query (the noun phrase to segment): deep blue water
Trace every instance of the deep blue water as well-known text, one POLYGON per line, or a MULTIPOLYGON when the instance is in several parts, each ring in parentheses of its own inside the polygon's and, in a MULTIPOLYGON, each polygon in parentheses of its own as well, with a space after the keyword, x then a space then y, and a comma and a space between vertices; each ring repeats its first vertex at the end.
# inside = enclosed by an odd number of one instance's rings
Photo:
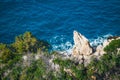
POLYGON ((26 31, 31 31, 38 39, 42 39, 47 41, 52 44, 53 48, 58 50, 59 49, 64 49, 72 47, 73 41, 73 30, 77 30, 78 31, 87 37, 91 42, 100 41, 107 35, 120 35, 120 0, 30 0, 32 1, 26 0, 4 0, 0 0, 0 42, 9 43, 10 43, 14 41, 14 37, 25 32, 26 31))

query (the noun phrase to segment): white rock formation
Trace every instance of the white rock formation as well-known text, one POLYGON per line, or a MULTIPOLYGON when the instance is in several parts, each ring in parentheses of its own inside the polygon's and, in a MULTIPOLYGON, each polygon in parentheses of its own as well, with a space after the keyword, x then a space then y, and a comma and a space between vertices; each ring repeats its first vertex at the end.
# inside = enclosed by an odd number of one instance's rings
MULTIPOLYGON (((94 50, 94 51, 93 53, 93 48, 91 47, 89 42, 88 39, 81 34, 76 31, 74 31, 73 35, 74 33, 74 38, 73 36, 74 40, 74 45, 72 53, 72 56, 71 56, 74 60, 74 57, 76 61, 79 61, 79 63, 84 63, 85 65, 89 63, 92 59, 93 58, 99 59, 104 53, 105 55, 104 49, 108 44, 109 46, 109 44, 112 40, 119 39, 120 39, 120 37, 114 39, 114 37, 110 39, 104 41, 102 45, 98 45, 94 50)), ((120 51, 119 49, 118 52, 120 51)))
POLYGON ((92 52, 92 47, 91 47, 89 42, 88 39, 81 34, 76 31, 74 31, 73 35, 74 33, 74 38, 73 36, 74 40, 74 44, 73 51, 72 55, 74 56, 85 55, 90 55, 93 51, 92 52))

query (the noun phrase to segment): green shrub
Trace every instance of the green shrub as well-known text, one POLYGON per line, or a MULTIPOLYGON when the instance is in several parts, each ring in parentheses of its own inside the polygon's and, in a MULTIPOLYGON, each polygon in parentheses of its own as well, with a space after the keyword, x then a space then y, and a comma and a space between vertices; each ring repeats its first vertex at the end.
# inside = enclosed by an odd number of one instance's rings
POLYGON ((19 80, 20 75, 22 70, 21 67, 14 67, 12 71, 13 72, 10 72, 9 76, 10 80, 19 80))
POLYGON ((53 62, 60 65, 61 67, 65 67, 70 68, 72 66, 74 66, 73 60, 72 62, 70 59, 63 60, 60 58, 56 58, 53 62))
POLYGON ((15 43, 13 43, 13 45, 19 53, 28 52, 26 51, 31 51, 31 47, 32 47, 36 44, 37 40, 34 38, 30 32, 27 32, 22 35, 19 35, 17 38, 16 36, 15 43))
POLYGON ((41 40, 37 40, 30 32, 26 32, 22 35, 17 36, 14 43, 13 44, 14 49, 15 48, 17 52, 23 54, 21 53, 31 52, 36 53, 38 49, 41 50, 46 50, 50 48, 50 45, 46 42, 41 40))
POLYGON ((6 44, 2 44, 1 42, 0 47, 0 61, 3 63, 5 63, 14 58, 14 54, 12 52, 7 46, 6 44))
POLYGON ((75 74, 75 78, 78 80, 87 80, 87 71, 86 66, 85 68, 83 64, 82 64, 80 65, 76 67, 76 66, 72 68, 72 70, 75 74))
POLYGON ((22 73, 20 77, 20 80, 40 80, 38 79, 42 80, 45 78, 43 76, 45 75, 46 71, 45 65, 43 61, 40 59, 37 61, 32 62, 32 64, 28 67, 22 71, 22 73))
POLYGON ((106 53, 117 52, 117 48, 120 48, 120 39, 116 40, 114 40, 109 43, 109 45, 104 48, 104 51, 108 52, 106 53))

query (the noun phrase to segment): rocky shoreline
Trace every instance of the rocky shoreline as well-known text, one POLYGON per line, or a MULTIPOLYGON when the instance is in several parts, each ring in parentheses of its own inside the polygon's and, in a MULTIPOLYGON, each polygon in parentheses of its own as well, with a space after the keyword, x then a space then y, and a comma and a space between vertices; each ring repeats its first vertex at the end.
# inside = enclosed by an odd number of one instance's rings
MULTIPOLYGON (((120 39, 120 37, 118 36, 112 37, 108 37, 108 39, 106 40, 104 40, 103 44, 101 44, 95 47, 96 46, 91 46, 89 41, 85 36, 80 33, 76 31, 73 32, 74 45, 72 49, 72 53, 71 54, 66 52, 65 50, 64 52, 56 51, 57 55, 57 56, 53 54, 51 57, 45 60, 51 68, 52 69, 56 70, 57 72, 59 69, 59 65, 54 64, 53 60, 59 57, 63 59, 64 60, 69 59, 75 62, 76 63, 80 64, 84 64, 86 66, 94 59, 100 60, 98 59, 105 54, 107 53, 104 51, 104 48, 113 40, 115 40, 120 39)), ((43 59, 44 58, 42 54, 41 53, 36 55, 36 59, 42 58, 41 57, 41 55, 43 59)), ((26 55, 22 57, 25 61, 30 58, 26 55)))
POLYGON ((19 36, 17 37, 15 42, 9 45, 3 44, 1 42, 0 47, 0 53, 2 54, 0 57, 1 62, 0 65, 2 71, 0 74, 4 76, 1 76, 0 79, 2 80, 3 78, 8 79, 6 78, 16 79, 16 78, 12 78, 11 78, 11 72, 12 73, 14 73, 14 71, 18 71, 20 68, 20 71, 14 74, 12 74, 12 77, 17 73, 21 76, 20 77, 18 76, 16 77, 19 78, 23 77, 22 78, 21 80, 25 79, 27 80, 28 77, 34 76, 33 78, 37 76, 39 80, 39 76, 41 76, 41 80, 45 79, 46 80, 53 80, 53 79, 53 77, 57 79, 54 79, 55 80, 62 79, 69 80, 67 79, 74 80, 90 80, 88 79, 95 80, 111 80, 113 74, 116 79, 116 73, 118 78, 119 76, 120 68, 119 70, 120 64, 120 37, 110 37, 101 44, 97 46, 91 46, 89 41, 85 36, 80 33, 76 31, 73 32, 74 45, 71 51, 72 51, 71 54, 67 53, 66 51, 64 52, 53 51, 51 52, 48 51, 48 46, 46 49, 44 44, 43 46, 43 43, 45 42, 38 41, 35 37, 34 38, 30 32, 27 32, 21 36, 19 36), (51 79, 48 78, 52 75, 51 79), (25 46, 21 46, 21 44, 23 45, 25 46), (26 75, 26 77, 23 76, 26 75), (38 44, 39 42, 39 46, 38 44), (22 72, 22 76, 21 74, 22 72))
POLYGON ((64 57, 68 59, 68 58, 72 60, 74 60, 80 64, 83 63, 86 65, 91 62, 91 59, 92 61, 94 57, 94 59, 98 59, 105 54, 106 54, 104 50, 104 49, 112 40, 116 40, 120 39, 120 37, 118 36, 111 37, 113 36, 111 36, 107 38, 107 39, 102 42, 104 43, 96 46, 91 46, 89 41, 85 36, 80 33, 76 31, 73 32, 74 45, 72 49, 72 53, 70 54, 66 52, 58 52, 59 54, 64 55, 64 57))

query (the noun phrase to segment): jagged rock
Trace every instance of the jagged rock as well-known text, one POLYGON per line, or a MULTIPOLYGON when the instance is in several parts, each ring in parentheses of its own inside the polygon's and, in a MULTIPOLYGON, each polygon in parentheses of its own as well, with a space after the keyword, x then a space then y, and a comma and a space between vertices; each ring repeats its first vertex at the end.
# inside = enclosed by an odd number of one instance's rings
MULTIPOLYGON (((100 57, 104 55, 106 52, 105 53, 104 49, 108 44, 109 46, 109 44, 111 41, 117 39, 115 40, 120 39, 120 37, 116 36, 118 37, 111 37, 104 41, 103 44, 101 44, 95 47, 91 47, 89 42, 87 38, 81 34, 76 31, 75 30, 73 34, 74 34, 73 40, 74 38, 74 45, 71 57, 71 59, 73 59, 77 62, 79 62, 79 64, 84 64, 85 66, 89 63, 90 63, 91 60, 96 59, 100 59, 100 57)), ((118 50, 118 54, 120 51, 120 47, 118 50)))
POLYGON ((95 52, 92 54, 95 55, 98 60, 100 56, 101 57, 104 53, 105 54, 104 48, 108 45, 109 45, 109 43, 113 40, 115 39, 108 39, 104 41, 102 45, 101 44, 97 46, 95 52))
POLYGON ((103 45, 98 45, 94 54, 92 55, 96 55, 98 58, 105 53, 104 50, 104 49, 103 45))
POLYGON ((81 34, 76 31, 74 31, 73 35, 74 33, 74 38, 73 36, 74 40, 74 44, 73 51, 72 55, 75 56, 79 57, 79 55, 90 55, 92 52, 92 47, 91 47, 89 42, 88 39, 81 34))

